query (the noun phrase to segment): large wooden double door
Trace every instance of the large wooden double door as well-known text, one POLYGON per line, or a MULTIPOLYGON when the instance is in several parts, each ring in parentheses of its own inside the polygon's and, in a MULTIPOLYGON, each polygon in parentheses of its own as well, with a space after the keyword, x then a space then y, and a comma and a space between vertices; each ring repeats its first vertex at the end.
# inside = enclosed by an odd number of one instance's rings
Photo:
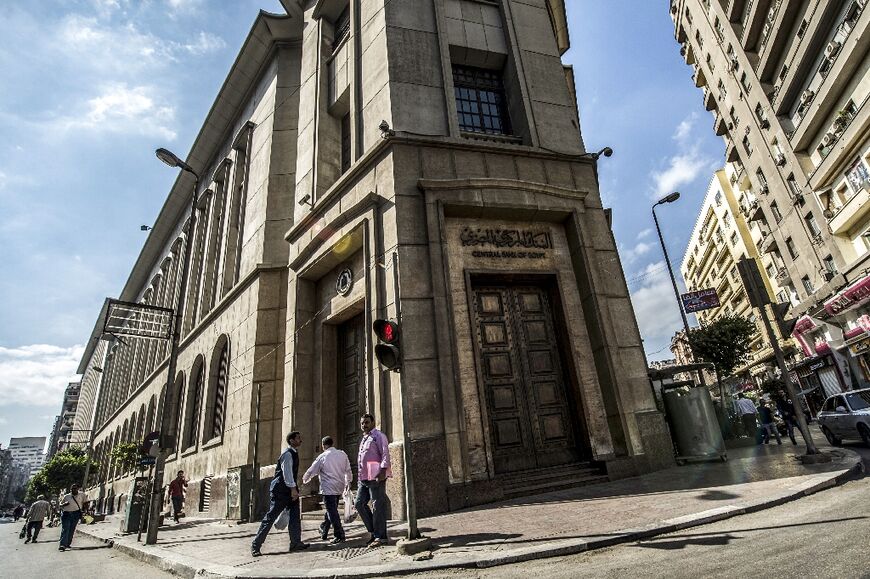
POLYGON ((573 419, 576 410, 568 391, 554 321, 552 301, 547 287, 526 285, 487 285, 473 285, 472 295, 475 331, 494 467, 497 474, 558 465, 580 460, 573 419))

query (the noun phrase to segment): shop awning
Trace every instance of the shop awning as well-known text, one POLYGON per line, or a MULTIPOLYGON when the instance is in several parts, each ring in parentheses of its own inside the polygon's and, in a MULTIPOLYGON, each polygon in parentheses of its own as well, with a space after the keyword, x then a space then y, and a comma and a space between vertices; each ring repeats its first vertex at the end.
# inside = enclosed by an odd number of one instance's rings
POLYGON ((831 315, 836 315, 870 301, 870 276, 865 276, 837 294, 823 304, 824 309, 831 315))

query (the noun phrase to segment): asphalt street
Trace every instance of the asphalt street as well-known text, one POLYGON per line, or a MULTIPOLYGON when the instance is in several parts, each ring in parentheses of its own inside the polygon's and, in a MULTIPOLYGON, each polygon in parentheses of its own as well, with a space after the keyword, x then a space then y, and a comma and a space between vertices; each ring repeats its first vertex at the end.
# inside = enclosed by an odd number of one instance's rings
MULTIPOLYGON (((575 578, 579 577, 612 578, 638 577, 651 578, 724 578, 769 577, 870 578, 870 477, 866 474, 844 484, 778 507, 621 546, 572 556, 546 559, 484 570, 455 570, 418 575, 430 579, 438 577, 461 578, 575 578)), ((856 444, 845 444, 862 455, 866 472, 870 473, 870 449, 856 444)))
POLYGON ((38 544, 26 544, 17 538, 23 522, 13 523, 11 519, 1 519, 0 524, 0 576, 9 578, 68 579, 117 579, 121 577, 135 577, 139 579, 163 579, 175 576, 133 559, 103 544, 79 535, 75 536, 71 551, 58 552, 59 528, 45 528, 40 532, 38 544))

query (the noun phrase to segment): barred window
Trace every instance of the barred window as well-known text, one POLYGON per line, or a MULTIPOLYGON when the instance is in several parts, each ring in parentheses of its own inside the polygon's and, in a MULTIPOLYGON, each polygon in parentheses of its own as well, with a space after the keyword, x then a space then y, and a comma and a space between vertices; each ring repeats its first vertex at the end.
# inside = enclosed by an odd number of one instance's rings
POLYGON ((507 135, 511 133, 501 72, 460 66, 453 66, 454 87, 460 130, 468 132, 507 135))
POLYGON ((225 342, 221 349, 217 364, 217 373, 215 377, 212 420, 211 429, 211 438, 216 438, 222 435, 224 427, 224 413, 228 376, 228 362, 229 346, 228 342, 225 342))

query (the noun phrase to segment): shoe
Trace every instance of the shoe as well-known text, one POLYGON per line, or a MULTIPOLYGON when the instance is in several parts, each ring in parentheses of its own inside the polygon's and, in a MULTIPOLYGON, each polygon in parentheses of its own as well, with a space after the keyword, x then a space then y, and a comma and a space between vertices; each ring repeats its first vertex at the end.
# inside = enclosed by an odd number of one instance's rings
POLYGON ((64 551, 67 549, 63 546, 59 546, 58 549, 60 551, 64 551))
POLYGON ((35 538, 31 540, 31 543, 35 544, 36 542, 37 544, 37 538, 36 540, 35 538))
POLYGON ((251 550, 251 556, 254 557, 260 557, 262 554, 259 548, 256 548, 252 547, 251 550))
POLYGON ((328 540, 328 535, 326 534, 321 534, 320 536, 321 540, 325 541, 328 540))
POLYGON ((31 539, 26 539, 24 542, 24 544, 27 544, 31 542, 31 539))
POLYGON ((375 549, 373 548, 377 548, 388 545, 388 541, 380 539, 376 539, 374 540, 368 544, 368 548, 375 549))
POLYGON ((310 545, 308 543, 300 542, 299 543, 295 543, 290 545, 288 551, 289 552, 308 549, 310 545))
POLYGON ((343 538, 339 538, 335 537, 331 542, 330 540, 329 545, 337 545, 343 543, 344 543, 345 539, 343 538))
POLYGON ((371 535, 365 545, 368 547, 369 546, 377 539, 373 536, 375 535, 371 535))

